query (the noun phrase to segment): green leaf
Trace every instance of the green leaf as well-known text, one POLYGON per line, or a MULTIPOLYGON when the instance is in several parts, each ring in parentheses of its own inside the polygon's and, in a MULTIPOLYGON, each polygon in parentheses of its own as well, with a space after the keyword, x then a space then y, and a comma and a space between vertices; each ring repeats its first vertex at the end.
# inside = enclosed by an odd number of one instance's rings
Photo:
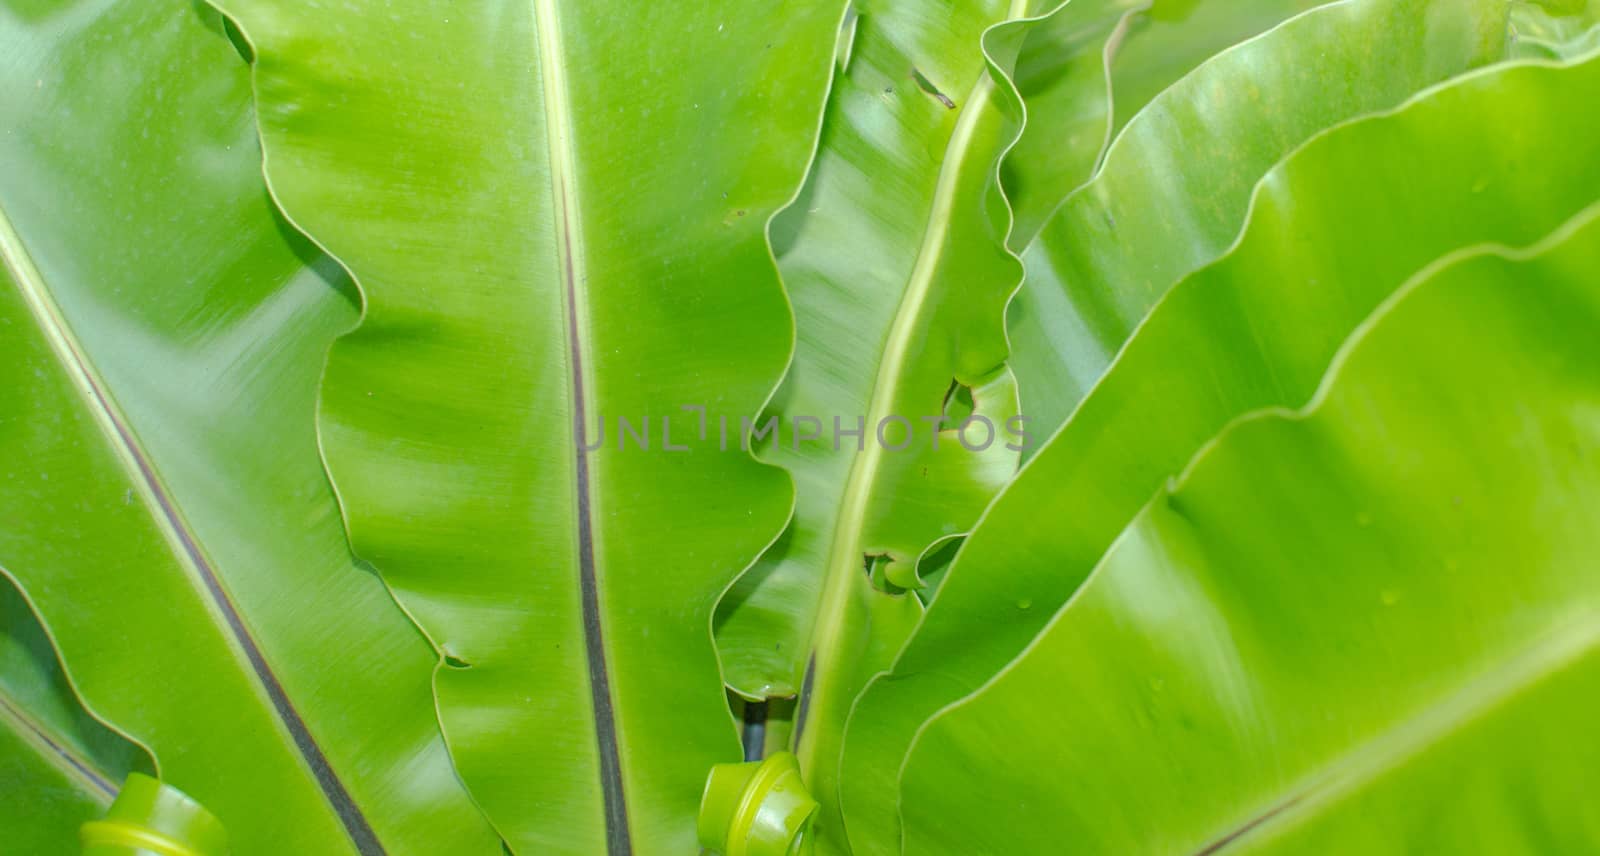
POLYGON ((1582 106, 1600 95, 1600 59, 1570 67, 1506 66, 1484 70, 1428 93, 1391 114, 1357 121, 1322 135, 1269 173, 1254 196, 1252 219, 1233 251, 1172 289, 1074 416, 997 500, 961 552, 929 610, 889 674, 876 678, 855 705, 846 742, 847 814, 891 812, 898 772, 913 730, 937 710, 974 690, 1020 652, 1079 585, 1147 499, 1231 419, 1260 407, 1301 405, 1312 394, 1341 341, 1400 284, 1431 261, 1461 247, 1491 241, 1530 244, 1600 196, 1600 163, 1591 147, 1572 143, 1600 136, 1600 118, 1582 106), (1475 133, 1485 114, 1497 117, 1502 134, 1475 133))
POLYGON ((1113 112, 1110 67, 1134 19, 1151 5, 1150 0, 1074 0, 1028 33, 1020 49, 1013 83, 1028 112, 1028 122, 1002 163, 1002 185, 1014 215, 1008 245, 1018 249, 1029 244, 1061 199, 1088 179, 1108 141, 1113 112))
POLYGON ((1600 692, 1600 589, 1594 571, 1600 491, 1600 349, 1600 206, 1531 252, 1488 249, 1450 257, 1415 280, 1352 339, 1314 402, 1303 412, 1261 411, 1232 426, 1145 509, 1047 631, 983 690, 927 723, 907 762, 903 778, 907 852, 1169 852, 1554 853, 1583 852, 1600 836, 1600 811, 1586 788, 1600 757, 1590 713, 1600 692), (994 763, 1020 745, 1029 763, 994 763))
POLYGON ((81 705, 61 669, 54 648, 18 590, 0 574, 0 792, 7 796, 0 804, 0 828, 6 829, 7 847, 21 853, 69 852, 77 847, 79 825, 102 814, 116 793, 117 785, 129 771, 152 767, 143 751, 93 718, 81 705))
POLYGON ((20 119, 0 137, 0 387, 8 391, 0 422, 0 566, 26 590, 89 708, 153 752, 162 778, 199 799, 226 823, 238 853, 379 852, 379 842, 453 852, 498 853, 498 841, 455 778, 435 721, 427 676, 434 657, 376 578, 351 559, 318 457, 312 423, 316 379, 329 341, 357 315, 337 270, 276 218, 263 186, 245 66, 223 33, 220 17, 186 0, 151 2, 5 0, 0 6, 0 114, 20 119))
POLYGON ((1328 0, 1076 0, 1027 35, 1016 73, 1017 88, 1028 109, 1028 124, 1003 163, 1004 188, 1016 214, 1009 246, 1020 249, 1028 246, 1063 199, 1091 178, 1108 146, 1151 100, 1216 53, 1267 30, 1294 15, 1331 2, 1328 0))
POLYGON ((817 128, 844 3, 786 1, 759 9, 709 0, 655 4, 522 0, 469 8, 448 0, 325 4, 284 0, 223 1, 252 44, 269 180, 288 215, 350 268, 367 298, 363 324, 333 348, 323 387, 320 434, 356 552, 377 566, 399 600, 447 658, 435 681, 441 722, 460 776, 512 846, 530 852, 690 852, 699 795, 711 764, 740 756, 709 630, 713 606, 726 586, 780 532, 793 502, 787 477, 741 448, 742 428, 768 399, 791 353, 791 320, 764 233, 770 217, 797 192, 817 128), (619 428, 620 420, 648 436, 649 450, 619 428))
POLYGON ((114 795, 114 783, 96 773, 85 774, 76 766, 82 759, 57 741, 58 735, 24 715, 20 715, 0 699, 0 786, 7 795, 7 803, 0 811, 0 823, 4 823, 8 838, 7 845, 20 853, 71 853, 76 847, 79 826, 103 813, 114 795))
POLYGON ((1028 276, 1009 311, 1013 361, 1031 431, 1050 436, 1095 383, 1136 326, 1172 284, 1222 253, 1243 223, 1252 186, 1269 167, 1319 131, 1341 121, 1391 107, 1429 85, 1504 57, 1508 40, 1506 0, 1347 0, 1308 12, 1214 58, 1155 99, 1121 133, 1093 181, 1065 200, 1024 256, 1028 276))
POLYGON ((998 163, 1020 129, 1020 107, 1008 75, 1042 4, 991 0, 952 8, 946 2, 856 3, 849 60, 831 92, 818 155, 799 200, 774 223, 774 248, 796 312, 798 343, 788 376, 767 411, 779 429, 761 448, 762 457, 793 472, 797 486, 796 514, 785 534, 737 584, 718 609, 717 637, 732 688, 750 698, 798 696, 792 747, 823 812, 817 828, 824 850, 844 850, 835 768, 848 707, 867 676, 886 666, 921 613, 922 561, 969 527, 1015 470, 1021 443, 1014 384, 1005 366, 1004 303, 1020 277, 1020 265, 1004 245, 1009 216, 998 186, 998 163))
POLYGON ((1513 52, 1518 56, 1557 59, 1578 57, 1600 47, 1600 0, 1530 0, 1514 3, 1511 10, 1511 19, 1514 38, 1513 52))

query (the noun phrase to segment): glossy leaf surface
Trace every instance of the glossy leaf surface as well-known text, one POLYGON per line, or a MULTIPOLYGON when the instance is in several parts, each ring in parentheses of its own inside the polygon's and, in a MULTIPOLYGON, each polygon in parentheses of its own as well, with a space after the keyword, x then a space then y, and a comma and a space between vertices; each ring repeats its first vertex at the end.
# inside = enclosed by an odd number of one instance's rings
POLYGON ((1110 69, 1133 21, 1152 6, 1150 0, 1075 0, 1026 35, 1020 50, 1014 80, 1019 95, 1028 111, 1028 121, 1002 164, 1002 186, 1014 214, 1008 244, 1014 248, 1026 247, 1062 198, 1088 180, 1110 138, 1109 131, 1114 111, 1110 69))
POLYGON ((0 290, 0 389, 6 390, 0 430, 0 566, 27 591, 90 708, 152 751, 163 779, 195 796, 224 821, 238 853, 423 851, 498 852, 498 843, 455 779, 434 719, 427 647, 375 577, 352 561, 318 457, 312 421, 316 380, 329 342, 356 314, 334 268, 276 217, 262 183, 246 69, 212 11, 191 3, 10 0, 0 6, 0 113, 19 120, 0 137, 0 245, 5 265, 0 290))
POLYGON ((725 0, 662 4, 518 0, 477 4, 226 0, 253 47, 268 178, 287 215, 349 267, 367 298, 364 323, 332 349, 322 394, 320 435, 355 550, 376 566, 446 660, 435 679, 441 721, 460 775, 512 847, 529 853, 688 852, 694 848, 695 814, 707 770, 740 754, 709 632, 712 608, 724 588, 780 532, 793 500, 787 477, 742 449, 741 429, 769 398, 791 351, 791 320, 764 235, 768 220, 797 190, 816 135, 843 3, 783 2, 757 13, 725 0))
POLYGON ((7 796, 0 804, 0 828, 6 831, 6 846, 18 853, 68 853, 77 847, 79 825, 104 813, 124 776, 131 770, 150 767, 143 751, 90 716, 82 707, 62 672, 53 646, 19 592, 6 579, 0 578, 0 792, 7 796))
POLYGON ((1530 244, 1600 196, 1600 164, 1592 150, 1569 141, 1595 138, 1597 119, 1579 106, 1600 94, 1600 60, 1571 67, 1520 66, 1486 70, 1427 94, 1392 114, 1355 122, 1320 137, 1270 172, 1255 195, 1252 219, 1235 250, 1172 289, 1069 423, 1001 495, 964 547, 919 628, 888 674, 876 679, 855 705, 846 744, 847 811, 886 812, 910 735, 932 713, 973 691, 1022 650, 1077 588, 1148 498, 1230 420, 1259 407, 1299 407, 1310 397, 1341 341, 1404 280, 1441 255, 1484 241, 1530 244), (1485 113, 1502 117, 1517 133, 1472 134, 1485 113))
POLYGON ((717 633, 734 689, 751 697, 799 695, 792 743, 810 787, 823 806, 817 834, 829 853, 844 848, 835 769, 848 707, 867 676, 886 666, 921 612, 922 558, 971 526, 985 505, 1014 473, 1025 430, 1016 419, 1016 391, 1005 365, 1004 303, 1020 277, 1020 266, 1004 246, 1009 217, 998 184, 998 163, 1020 128, 1020 107, 1007 77, 1035 15, 1050 9, 1020 2, 860 2, 849 53, 831 93, 818 155, 801 197, 773 226, 779 265, 796 310, 798 345, 789 374, 769 409, 780 431, 762 447, 763 459, 785 466, 796 477, 797 509, 788 531, 721 603, 717 633))
POLYGON ((1600 211, 1597 207, 1534 252, 1481 251, 1448 260, 1420 277, 1356 335, 1314 403, 1304 412, 1267 411, 1242 420, 1209 446, 1174 488, 1162 491, 1111 550, 1090 581, 1027 652, 979 693, 928 723, 912 752, 903 779, 908 852, 1367 852, 1582 853, 1600 836, 1600 809, 1586 793, 1600 750, 1588 711, 1600 690, 1600 582, 1593 565, 1600 486, 1600 352, 1592 346, 1600 318, 1600 211), (1029 764, 995 765, 994 753, 1019 744, 1031 747, 1029 764), (1007 800, 970 799, 970 793, 1014 795, 1007 800), (948 785, 958 777, 974 790, 960 794, 948 785))
POLYGON ((1207 59, 1304 11, 1331 2, 1327 0, 1077 0, 1027 35, 1016 73, 1017 87, 1028 109, 1028 124, 1003 164, 1004 187, 1016 216, 1009 246, 1026 249, 1064 198, 1091 178, 1110 144, 1150 101, 1207 59))
POLYGON ((1252 186, 1269 167, 1319 131, 1341 121, 1391 107, 1429 85, 1504 57, 1509 37, 1506 0, 1347 0, 1311 11, 1214 58, 1157 97, 1121 132, 1093 181, 1065 200, 1023 256, 1028 275, 1008 314, 1014 365, 1033 430, 1048 436, 1058 428, 1092 386, 1151 307, 1181 277, 1222 254, 1243 224, 1252 186))
MULTIPOLYGON (((985 30, 1012 10, 992 2, 966 7, 946 32, 932 8, 912 5, 857 8, 848 66, 835 83, 815 166, 800 199, 774 223, 780 266, 796 309, 799 341, 792 369, 768 411, 783 432, 763 445, 763 456, 792 470, 800 483, 798 516, 787 534, 730 593, 719 615, 718 636, 735 690, 752 697, 794 695, 802 681, 823 582, 848 552, 869 553, 894 565, 893 578, 909 583, 927 546, 964 528, 1015 468, 1016 452, 1006 449, 1005 419, 1015 412, 1013 384, 1002 368, 1006 352, 994 320, 1007 286, 1021 271, 994 241, 1005 224, 996 220, 992 166, 1016 117, 978 45, 985 30), (997 439, 980 453, 964 448, 954 429, 974 411, 996 423, 997 439), (825 422, 817 439, 795 440, 813 419, 825 422), (851 254, 881 259, 862 275, 851 254), (966 263, 965 281, 949 268, 966 263), (935 448, 935 423, 947 415, 935 448), (871 531, 833 534, 852 525, 871 531)), ((913 621, 920 610, 909 605, 885 610, 913 621)), ((865 578, 863 554, 848 562, 856 576, 865 578)), ((983 445, 981 429, 975 427, 972 445, 983 445)))

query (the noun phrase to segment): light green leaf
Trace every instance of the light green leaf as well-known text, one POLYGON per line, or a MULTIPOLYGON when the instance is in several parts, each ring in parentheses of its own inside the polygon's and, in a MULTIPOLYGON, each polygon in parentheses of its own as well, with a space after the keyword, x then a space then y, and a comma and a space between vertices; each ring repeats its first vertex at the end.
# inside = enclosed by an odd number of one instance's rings
POLYGON ((1088 180, 1108 141, 1113 109, 1111 67, 1133 21, 1152 4, 1149 0, 1073 0, 1065 8, 1029 31, 1023 42, 1014 75, 1015 86, 1028 111, 1028 122, 1002 164, 1002 186, 1014 213, 1009 246, 1019 249, 1029 244, 1062 198, 1088 180))
POLYGON ((874 680, 854 706, 846 743, 847 812, 889 812, 900 765, 913 730, 934 712, 977 688, 1023 648, 1072 594, 1150 496, 1231 419, 1256 408, 1304 404, 1347 335, 1404 280, 1434 259, 1461 247, 1491 241, 1530 244, 1600 196, 1600 157, 1575 141, 1600 139, 1600 118, 1581 106, 1600 96, 1600 59, 1570 67, 1504 66, 1481 71, 1422 96, 1394 113, 1354 122, 1320 136, 1268 174, 1255 195, 1250 225, 1230 254, 1174 287, 1071 420, 1000 497, 967 542, 919 627, 889 673, 874 680), (1476 134, 1484 115, 1495 115, 1504 133, 1476 134))
POLYGON ((1600 807, 1586 790, 1600 753, 1590 713, 1600 692, 1600 577, 1594 572, 1600 495, 1600 397, 1600 213, 1597 206, 1533 252, 1466 252, 1426 271, 1356 335, 1312 405, 1300 413, 1264 411, 1235 424, 1137 518, 1079 593, 1027 652, 978 693, 927 723, 908 759, 903 780, 907 852, 979 852, 1550 853, 1583 853, 1600 835, 1600 807), (1026 746, 1027 764, 994 763, 1026 746))
POLYGON ((6 830, 6 847, 18 853, 68 853, 77 847, 79 825, 104 813, 123 777, 133 769, 152 769, 143 751, 93 718, 82 707, 62 672, 54 648, 25 601, 9 580, 0 575, 0 792, 7 796, 0 804, 0 829, 6 830))
POLYGON ((865 678, 888 664, 921 613, 921 559, 967 529, 1015 470, 1022 441, 1014 385, 1006 368, 1003 304, 1021 276, 1020 264, 1004 247, 1009 214, 998 186, 998 163, 1020 128, 1020 106, 1007 76, 1043 4, 987 0, 953 7, 944 2, 857 2, 849 65, 834 83, 817 158, 799 200, 774 223, 775 249, 797 316, 798 345, 788 376, 768 410, 779 431, 762 446, 762 457, 794 473, 798 503, 790 528, 722 602, 716 631, 733 689, 751 698, 799 695, 792 743, 809 786, 823 807, 817 831, 824 851, 844 850, 835 769, 848 708, 865 678))
POLYGON ((1578 57, 1600 47, 1600 0, 1529 0, 1514 3, 1510 12, 1514 42, 1513 51, 1517 56, 1557 59, 1578 57))
POLYGON ((350 268, 368 301, 363 325, 333 347, 323 388, 320 434, 356 552, 377 566, 403 605, 447 659, 434 681, 443 729, 460 775, 512 847, 530 853, 690 853, 700 792, 711 764, 740 757, 709 631, 713 606, 726 586, 780 532, 793 501, 787 477, 741 448, 742 428, 770 396, 791 352, 791 322, 764 232, 771 215, 797 192, 816 133, 844 4, 785 1, 760 8, 718 0, 653 4, 538 0, 315 3, 308 0, 225 0, 256 52, 256 81, 269 180, 288 215, 350 268), (618 427, 621 420, 647 437, 648 450, 618 427))
POLYGON ((1008 314, 1015 371, 1031 431, 1048 437, 1065 421, 1155 302, 1180 278, 1220 255, 1242 226, 1252 186, 1267 169, 1317 132, 1339 122, 1394 106, 1426 86, 1504 57, 1508 40, 1506 0, 1345 0, 1306 13, 1211 60, 1153 100, 1116 139, 1095 179, 1066 200, 1023 256, 1028 275, 1008 314))
POLYGON ((1108 146, 1149 102, 1204 61, 1223 50, 1267 30, 1294 15, 1331 1, 1328 0, 1076 0, 1065 9, 1029 33, 1016 72, 1018 91, 1028 108, 1028 124, 1003 164, 1004 188, 1016 214, 1009 246, 1026 249, 1063 199, 1091 178, 1108 146))
POLYGON ((434 658, 376 578, 352 561, 317 453, 312 423, 316 379, 328 344, 357 314, 334 268, 276 217, 262 183, 245 65, 225 37, 219 16, 186 0, 6 0, 0 4, 0 114, 20 120, 0 135, 0 389, 6 390, 0 434, 0 566, 26 590, 90 709, 152 751, 163 779, 195 796, 225 822, 238 854, 378 852, 380 844, 465 853, 498 853, 498 842, 453 775, 434 717, 427 676, 434 658))

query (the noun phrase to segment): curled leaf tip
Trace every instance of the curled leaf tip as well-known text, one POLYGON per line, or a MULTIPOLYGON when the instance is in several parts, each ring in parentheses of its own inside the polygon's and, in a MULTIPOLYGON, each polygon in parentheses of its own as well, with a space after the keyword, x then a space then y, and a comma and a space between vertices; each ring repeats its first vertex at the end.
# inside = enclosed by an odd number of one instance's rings
POLYGON ((218 819, 187 794, 146 775, 131 772, 104 818, 85 823, 80 830, 84 856, 145 856, 150 853, 165 856, 226 856, 228 849, 226 830, 218 819))
POLYGON ((703 846, 723 856, 809 856, 813 851, 811 830, 819 804, 806 790, 796 756, 788 752, 779 752, 759 762, 714 765, 708 777, 699 813, 698 836, 703 846))

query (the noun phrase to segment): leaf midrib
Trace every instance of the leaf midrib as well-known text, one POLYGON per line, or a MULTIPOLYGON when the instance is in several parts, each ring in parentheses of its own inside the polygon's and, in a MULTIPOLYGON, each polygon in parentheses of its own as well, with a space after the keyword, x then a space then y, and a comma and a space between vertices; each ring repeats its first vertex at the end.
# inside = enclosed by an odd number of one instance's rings
POLYGON ((626 856, 632 852, 617 733, 599 602, 599 575, 594 546, 593 488, 585 439, 588 433, 587 378, 582 333, 587 327, 584 311, 588 298, 580 199, 577 190, 571 109, 557 0, 533 0, 535 46, 539 56, 546 136, 553 196, 556 252, 563 288, 572 408, 573 487, 576 509, 578 570, 585 652, 596 738, 608 854, 626 856))
POLYGON ((68 739, 29 714, 18 702, 0 688, 0 727, 6 725, 37 753, 42 760, 82 787, 83 792, 92 796, 100 805, 108 805, 115 797, 118 789, 109 775, 90 758, 77 751, 68 739))
POLYGON ((1350 792, 1375 781, 1472 724, 1485 719, 1504 706, 1600 649, 1600 616, 1587 607, 1540 640, 1460 685, 1441 699, 1425 704, 1415 713, 1319 765, 1286 796, 1211 840, 1209 844, 1195 851, 1195 856, 1211 856, 1293 812, 1285 823, 1291 827, 1306 822, 1350 792))
POLYGON ((122 414, 55 301, 46 282, 4 208, 0 206, 0 263, 13 281, 84 407, 88 410, 169 547, 169 552, 212 620, 231 641, 230 652, 244 671, 254 676, 253 689, 279 723, 333 813, 338 817, 353 846, 365 856, 385 852, 372 827, 294 706, 200 544, 197 535, 182 516, 171 493, 161 481, 151 456, 140 446, 127 418, 122 414))
MULTIPOLYGON (((936 184, 928 221, 906 288, 887 337, 868 408, 866 430, 874 433, 852 462, 833 528, 835 535, 829 549, 822 594, 808 649, 811 653, 809 693, 802 691, 801 717, 796 724, 796 752, 805 771, 815 770, 816 731, 805 729, 804 711, 817 709, 811 702, 830 690, 831 660, 843 653, 840 643, 849 614, 848 603, 860 572, 862 539, 868 502, 878 480, 883 451, 876 435, 877 426, 888 416, 897 397, 904 368, 919 329, 950 228, 960 182, 983 112, 996 87, 986 61, 957 119, 936 184)), ((1027 0, 1013 0, 1002 22, 1019 18, 1026 10, 1027 0)))

